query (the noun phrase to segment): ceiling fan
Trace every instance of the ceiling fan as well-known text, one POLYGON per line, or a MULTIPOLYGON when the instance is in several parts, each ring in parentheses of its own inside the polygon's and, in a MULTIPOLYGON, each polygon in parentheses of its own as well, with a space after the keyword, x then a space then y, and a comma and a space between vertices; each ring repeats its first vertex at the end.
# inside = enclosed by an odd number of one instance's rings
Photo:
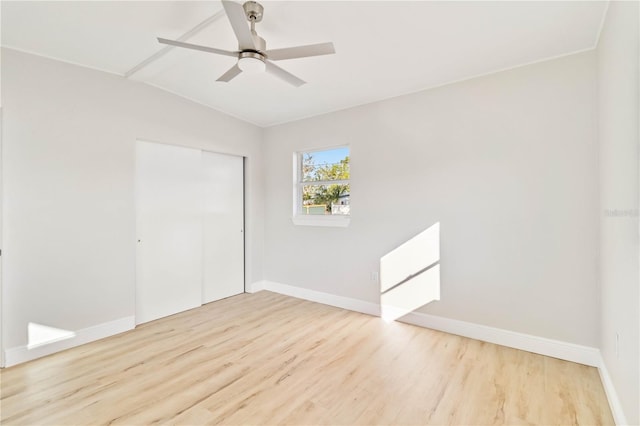
POLYGON ((306 82, 271 62, 273 61, 309 57, 336 53, 332 42, 267 50, 265 40, 259 36, 255 30, 255 24, 262 21, 264 7, 255 1, 247 1, 243 5, 227 0, 222 0, 223 7, 232 27, 239 44, 237 51, 231 51, 172 40, 158 38, 159 43, 228 56, 237 57, 237 63, 216 80, 222 82, 228 82, 242 72, 249 72, 253 73, 265 71, 296 87, 302 86, 306 82), (250 22, 250 27, 246 24, 246 20, 250 22))

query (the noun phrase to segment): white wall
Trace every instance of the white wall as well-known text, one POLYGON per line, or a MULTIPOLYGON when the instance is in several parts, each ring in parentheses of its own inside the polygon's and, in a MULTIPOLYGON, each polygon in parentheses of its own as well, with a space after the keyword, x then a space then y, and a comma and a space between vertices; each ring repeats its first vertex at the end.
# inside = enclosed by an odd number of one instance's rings
POLYGON ((246 156, 246 223, 247 283, 262 279, 263 207, 261 129, 154 88, 112 75, 9 50, 3 48, 2 73, 4 197, 3 284, 4 348, 10 349, 27 343, 27 322, 31 321, 74 331, 134 314, 135 245, 134 182, 134 152, 136 139, 191 146, 213 151, 246 156))
POLYGON ((516 69, 389 100, 265 129, 266 199, 265 240, 265 279, 273 281, 372 302, 379 302, 378 284, 370 281, 370 271, 377 270, 380 257, 434 223, 441 222, 441 300, 421 309, 423 312, 589 346, 598 346, 598 287, 597 283, 598 197, 595 52, 589 52, 516 69), (352 220, 349 228, 317 228, 292 225, 292 151, 350 144, 352 171, 352 220))
POLYGON ((629 424, 640 424, 640 293, 639 258, 640 254, 638 209, 639 205, 639 142, 639 126, 640 30, 639 2, 611 2, 609 8, 597 50, 598 64, 598 82, 601 214, 600 254, 601 262, 600 278, 602 299, 601 308, 601 337, 600 348, 607 368, 614 384, 629 424), (620 336, 616 352, 616 332, 620 336))

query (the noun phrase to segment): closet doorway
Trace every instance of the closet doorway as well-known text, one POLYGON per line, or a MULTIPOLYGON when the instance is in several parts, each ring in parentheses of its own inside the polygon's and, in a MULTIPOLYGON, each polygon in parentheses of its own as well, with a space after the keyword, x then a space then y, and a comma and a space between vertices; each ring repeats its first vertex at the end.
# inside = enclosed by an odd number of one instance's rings
POLYGON ((136 323, 140 324, 196 307, 209 302, 241 293, 244 289, 244 210, 243 157, 214 153, 191 148, 140 141, 136 141, 136 232, 137 236, 136 263, 136 323))

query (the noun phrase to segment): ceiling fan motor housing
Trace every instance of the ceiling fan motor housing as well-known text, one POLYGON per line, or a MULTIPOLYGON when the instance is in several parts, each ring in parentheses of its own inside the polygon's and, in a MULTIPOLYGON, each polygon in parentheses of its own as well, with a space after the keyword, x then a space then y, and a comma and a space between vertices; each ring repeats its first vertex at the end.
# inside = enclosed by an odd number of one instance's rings
POLYGON ((250 22, 254 22, 256 23, 261 21, 263 16, 263 11, 264 9, 262 5, 254 1, 248 1, 243 4, 243 8, 247 17, 250 22))

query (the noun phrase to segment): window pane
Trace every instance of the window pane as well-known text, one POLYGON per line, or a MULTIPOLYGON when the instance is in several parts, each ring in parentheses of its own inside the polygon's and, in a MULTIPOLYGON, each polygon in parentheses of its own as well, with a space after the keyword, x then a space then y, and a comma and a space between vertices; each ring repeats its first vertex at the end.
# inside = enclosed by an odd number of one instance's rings
POLYGON ((301 215, 350 215, 350 184, 342 185, 337 184, 329 185, 317 185, 309 184, 302 187, 302 198, 303 202, 301 215))
POLYGON ((350 176, 349 163, 349 147, 344 147, 328 150, 302 153, 302 182, 334 180, 348 180, 350 176))

